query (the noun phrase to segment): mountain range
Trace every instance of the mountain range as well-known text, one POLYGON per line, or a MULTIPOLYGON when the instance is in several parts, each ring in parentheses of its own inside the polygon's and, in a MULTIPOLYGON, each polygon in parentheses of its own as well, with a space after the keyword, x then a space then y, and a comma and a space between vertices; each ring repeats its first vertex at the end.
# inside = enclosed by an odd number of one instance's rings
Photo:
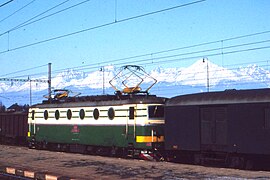
MULTIPOLYGON (((166 68, 159 66, 147 72, 151 76, 155 78, 157 82, 150 91, 150 94, 155 94, 159 96, 170 97, 182 94, 186 94, 198 92, 213 91, 218 91, 228 89, 241 89, 262 88, 266 88, 270 86, 270 71, 254 64, 251 64, 244 67, 228 68, 220 66, 209 61, 204 61, 200 59, 190 66, 185 68, 182 67, 166 68)), ((52 87, 55 89, 68 89, 75 93, 79 92, 83 95, 113 94, 114 90, 109 83, 119 71, 119 69, 113 66, 107 66, 100 70, 94 71, 88 73, 71 69, 65 71, 58 74, 52 78, 52 87)), ((13 82, 0 81, 0 100, 4 105, 8 106, 15 103, 22 104, 32 104, 41 102, 44 98, 43 95, 48 94, 48 87, 47 83, 38 83, 32 82, 30 87, 30 82, 21 82, 11 81, 13 82)), ((146 88, 150 86, 152 82, 152 78, 145 78, 142 84, 142 88, 146 88)), ((39 77, 39 79, 45 79, 48 77, 39 77)), ((120 83, 116 81, 115 83, 120 83)))

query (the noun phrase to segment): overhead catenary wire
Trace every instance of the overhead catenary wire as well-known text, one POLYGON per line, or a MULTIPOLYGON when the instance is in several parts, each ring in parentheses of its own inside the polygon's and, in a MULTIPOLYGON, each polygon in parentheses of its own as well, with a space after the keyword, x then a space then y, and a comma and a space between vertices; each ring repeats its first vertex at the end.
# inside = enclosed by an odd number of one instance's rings
MULTIPOLYGON (((171 63, 177 61, 184 61, 193 59, 197 59, 205 57, 210 57, 222 55, 222 52, 218 52, 218 53, 207 54, 194 56, 189 57, 179 58, 168 60, 164 60, 155 62, 151 62, 139 64, 136 65, 141 65, 154 64, 167 63, 171 63)), ((265 46, 261 47, 251 48, 246 49, 231 51, 227 52, 223 52, 224 55, 232 54, 237 53, 252 51, 258 50, 269 49, 270 49, 270 46, 265 46)), ((122 64, 117 64, 120 65, 125 63, 120 63, 122 64)))
MULTIPOLYGON (((266 31, 258 32, 234 37, 218 40, 207 42, 197 44, 181 47, 174 48, 160 51, 148 53, 132 56, 116 59, 105 61, 101 63, 94 63, 78 66, 61 69, 55 70, 58 71, 63 71, 69 69, 82 69, 86 67, 90 67, 94 66, 95 69, 97 65, 98 66, 101 66, 105 64, 113 63, 121 61, 129 60, 143 57, 166 53, 175 51, 188 49, 198 47, 209 45, 221 42, 221 41, 224 42, 239 39, 255 36, 266 34, 270 33, 270 29, 266 31)), ((216 48, 216 50, 222 50, 221 54, 222 52, 223 54, 223 48, 229 48, 227 47, 222 46, 221 48, 216 48)), ((250 46, 253 43, 255 44, 256 42, 250 42, 250 46)), ((264 41, 260 41, 256 43, 261 43, 264 41)), ((211 49, 207 50, 205 51, 211 51, 211 49)), ((150 58, 153 59, 153 57, 150 58)), ((196 53, 198 52, 193 52, 196 53)), ((247 44, 246 42, 245 44, 247 44)), ((239 46, 241 46, 240 44, 239 46)))
MULTIPOLYGON (((212 49, 212 48, 204 50, 196 51, 185 53, 178 54, 166 56, 154 58, 151 58, 139 60, 133 61, 136 62, 141 62, 150 61, 154 62, 152 61, 156 60, 170 58, 177 57, 181 56, 192 55, 196 54, 209 52, 216 51, 223 49, 223 50, 228 49, 234 48, 238 47, 247 46, 258 44, 269 42, 270 42, 270 40, 263 40, 265 41, 261 41, 248 43, 241 44, 229 46, 220 48, 216 48, 212 49)), ((216 55, 222 55, 234 53, 234 52, 233 52, 221 52, 216 55)), ((216 54, 207 54, 205 55, 201 55, 198 57, 207 56, 212 56, 216 54)), ((247 51, 249 51, 253 50, 253 49, 247 49, 247 51)), ((264 47, 267 48, 268 48, 268 46, 264 47)), ((257 50, 257 48, 254 49, 254 50, 257 50)), ((236 54, 238 51, 235 52, 236 54)), ((239 52, 243 52, 241 51, 239 51, 239 52)), ((264 49, 263 47, 262 49, 264 49)), ((242 50, 244 51, 246 50, 242 50)), ((168 61, 170 61, 169 59, 168 61)), ((160 62, 159 60, 158 62, 160 62)))
POLYGON ((22 70, 17 71, 6 74, 0 75, 0 77, 8 76, 9 75, 13 75, 19 73, 28 71, 36 69, 43 67, 48 66, 48 64, 44 64, 44 65, 37 66, 35 67, 29 68, 22 70))
MULTIPOLYGON (((150 58, 144 59, 141 60, 146 60, 141 63, 141 65, 147 65, 164 64, 173 62, 177 61, 192 60, 198 58, 196 57, 200 58, 203 56, 211 56, 211 57, 215 56, 224 55, 226 52, 227 54, 240 53, 250 51, 260 50, 267 49, 270 47, 268 46, 264 46, 252 48, 248 48, 237 50, 233 50, 225 52, 223 52, 223 50, 231 48, 236 48, 237 46, 254 45, 257 43, 264 43, 269 42, 269 40, 261 41, 235 45, 224 47, 223 45, 223 41, 228 41, 258 35, 269 33, 270 31, 263 31, 265 32, 260 32, 247 35, 240 36, 216 41, 208 42, 195 45, 177 48, 172 49, 168 50, 160 51, 159 52, 146 54, 133 56, 132 58, 128 58, 133 59, 151 55, 156 54, 154 55, 171 52, 179 50, 185 49, 202 46, 204 45, 208 45, 220 42, 222 42, 222 47, 220 48, 208 49, 198 51, 190 52, 179 54, 174 57, 192 55, 202 53, 208 53, 204 55, 203 55, 187 57, 186 59, 184 58, 180 58, 169 60, 168 62, 164 59, 169 58, 174 58, 172 54, 171 57, 166 56, 162 57, 150 57, 153 62, 151 63, 149 59, 150 58), (208 52, 218 51, 216 50, 221 50, 220 54, 214 53, 210 53, 208 52), (163 61, 155 61, 159 59, 163 61)), ((94 64, 88 65, 80 66, 82 70, 93 69, 101 67, 100 63, 99 63, 94 66, 92 65, 94 64)), ((121 61, 127 60, 126 58, 122 58, 121 61)), ((236 64, 238 65, 242 65, 247 63, 243 63, 241 64, 236 64)), ((53 72, 56 73, 60 71, 58 70, 53 72)), ((110 61, 108 61, 101 63, 103 64, 108 62, 110 61)), ((116 65, 120 65, 123 63, 118 63, 120 64, 114 64, 116 65)), ((230 68, 229 70, 236 69, 234 68, 230 68)), ((111 62, 115 62, 115 60, 111 60, 111 62)), ((244 82, 240 82, 241 84, 245 84, 244 82)), ((65 69, 61 69, 63 70, 67 70, 67 69, 66 67, 65 69)), ((216 78, 210 78, 213 79, 218 79, 216 78)), ((72 68, 73 67, 69 68, 68 69, 72 69, 72 68)), ((131 61, 134 62, 138 62, 136 61, 131 61)), ((263 62, 267 62, 265 61, 260 61, 263 62)), ((248 84, 250 83, 245 83, 248 84)))
MULTIPOLYGON (((70 33, 57 36, 47 39, 32 43, 20 46, 13 48, 7 49, 9 50, 1 51, 0 54, 2 54, 7 53, 11 51, 14 51, 37 45, 56 40, 71 36, 82 33, 97 29, 98 29, 116 24, 123 23, 128 21, 137 19, 148 16, 153 15, 164 12, 169 11, 176 9, 181 8, 192 5, 204 2, 205 0, 197 0, 199 1, 195 1, 168 8, 163 9, 135 16, 130 17, 115 21, 92 27, 77 31, 70 33)), ((23 24, 27 23, 28 22, 24 22, 23 24)), ((16 28, 20 26, 20 25, 16 27, 14 28, 16 28)), ((4 33, 5 35, 8 31, 4 33)), ((0 36, 2 35, 4 34, 0 34, 0 36)))
MULTIPOLYGON (((129 61, 129 63, 137 63, 135 64, 142 63, 138 65, 146 65, 142 62, 149 62, 145 64, 159 63, 164 61, 158 61, 154 62, 155 60, 159 60, 166 59, 165 62, 170 63, 171 61, 173 62, 179 60, 186 60, 200 58, 204 56, 213 56, 231 54, 240 52, 251 51, 270 48, 268 46, 264 47, 254 48, 244 49, 236 51, 221 52, 208 54, 204 54, 196 56, 186 57, 169 60, 167 59, 177 57, 191 55, 203 53, 211 52, 220 50, 222 48, 218 48, 212 49, 213 48, 203 50, 190 52, 177 54, 166 56, 158 57, 154 58, 138 59, 133 61, 129 61)), ((95 63, 91 65, 81 66, 74 67, 72 68, 67 68, 70 69, 84 70, 87 69, 93 69, 97 68, 102 64, 110 62, 120 62, 116 60, 113 61, 107 61, 103 63, 95 63)), ((223 49, 230 49, 238 47, 248 46, 252 45, 265 43, 270 42, 270 40, 263 40, 265 41, 261 41, 246 43, 229 46, 223 47, 223 49)), ((112 65, 123 65, 127 63, 125 62, 121 63, 115 63, 112 65)), ((54 71, 57 72, 58 72, 66 70, 67 69, 63 69, 59 70, 54 71)), ((119 61, 121 62, 124 58, 119 61)), ((139 57, 141 56, 136 56, 139 57)))
POLYGON ((22 10, 28 6, 36 1, 37 0, 32 0, 32 1, 28 3, 22 7, 12 13, 4 18, 0 20, 0 24, 1 23, 7 19, 18 13, 18 12, 22 10))
MULTIPOLYGON (((265 40, 263 41, 251 42, 240 44, 217 48, 211 49, 213 48, 203 50, 190 52, 186 53, 178 54, 167 56, 153 58, 153 57, 147 59, 143 59, 130 62, 129 60, 129 63, 135 62, 136 63, 145 61, 146 63, 142 63, 139 65, 146 65, 160 63, 169 63, 181 60, 181 61, 194 59, 196 58, 200 58, 203 56, 214 56, 234 53, 247 51, 258 50, 268 48, 268 46, 264 47, 248 49, 244 49, 233 52, 224 52, 208 54, 201 55, 189 57, 173 59, 167 60, 163 60, 166 62, 159 61, 147 63, 146 62, 152 60, 150 61, 161 59, 171 58, 173 57, 190 55, 195 54, 203 53, 220 50, 221 48, 225 50, 226 49, 239 47, 244 46, 253 45, 261 43, 266 43, 270 41, 270 40, 265 40)), ((107 61, 106 61, 102 63, 94 63, 90 65, 86 65, 73 67, 63 69, 59 69, 52 72, 55 73, 63 71, 64 71, 68 69, 73 69, 82 70, 99 68, 100 66, 110 62, 116 62, 125 60, 130 59, 134 59, 139 57, 143 57, 148 55, 165 53, 174 51, 179 50, 202 46, 223 41, 228 41, 236 39, 238 39, 265 34, 270 32, 270 31, 265 31, 261 32, 258 32, 229 38, 225 39, 208 42, 182 47, 150 53, 124 58, 107 61)), ((34 74, 32 75, 41 75, 46 73, 44 72, 40 73, 34 74)), ((116 63, 113 65, 120 65, 124 63, 120 63, 116 64, 116 63)))
MULTIPOLYGON (((260 32, 252 34, 242 36, 230 38, 222 40, 223 41, 232 40, 241 38, 246 37, 257 35, 268 33, 270 31, 266 31, 264 32, 260 32)), ((168 51, 162 51, 156 53, 162 53, 172 51, 179 49, 180 48, 175 48, 177 49, 172 49, 168 51)), ((208 43, 221 42, 219 41, 212 41, 214 42, 210 42, 208 43)), ((205 44, 209 44, 207 43, 202 43, 205 44)), ((183 47, 186 48, 190 48, 188 47, 183 47)), ((152 55, 155 53, 151 53, 152 55)), ((200 43, 199 45, 201 45, 200 43)), ((196 44, 195 46, 197 46, 196 44)), ((197 53, 199 53, 198 51, 197 53)), ((136 57, 138 57, 137 55, 136 57)))
POLYGON ((15 0, 10 0, 4 3, 0 4, 0 8, 14 1, 15 0))
MULTIPOLYGON (((128 60, 142 57, 147 56, 151 56, 159 54, 171 52, 181 50, 193 48, 202 46, 209 45, 221 42, 225 43, 224 42, 233 40, 245 38, 249 37, 254 36, 265 34, 266 34, 270 33, 270 30, 268 30, 266 31, 259 32, 243 35, 241 36, 237 36, 225 39, 213 41, 202 43, 197 44, 188 46, 180 47, 166 50, 160 51, 144 54, 133 56, 128 57, 124 58, 116 59, 108 61, 105 62, 108 63, 109 63, 117 61, 128 60)), ((223 45, 222 46, 222 47, 218 49, 221 49, 222 51, 223 45)))
MULTIPOLYGON (((134 63, 137 65, 143 66, 148 65, 162 64, 166 64, 175 62, 186 61, 195 59, 199 59, 203 57, 212 57, 216 56, 232 54, 245 52, 258 50, 269 49, 270 45, 269 46, 265 46, 257 47, 242 49, 227 51, 219 52, 220 48, 203 50, 200 51, 196 51, 188 53, 179 54, 168 56, 153 58, 143 59, 139 60, 129 61, 129 63, 134 63), (198 53, 213 52, 214 51, 219 51, 215 53, 201 54, 198 53), (183 56, 185 55, 193 55, 195 56, 182 57, 178 56, 183 56), (168 59, 168 58, 172 58, 174 57, 178 57, 176 58, 172 59, 168 59), (159 61, 154 61, 154 60, 158 60, 159 61), (200 55, 194 55, 198 54, 200 55)), ((240 44, 231 46, 224 47, 224 49, 234 48, 254 44, 256 44, 264 42, 269 42, 270 40, 264 40, 266 41, 261 41, 257 42, 240 44)), ((85 70, 96 69, 100 68, 101 64, 93 64, 91 67, 87 66, 88 67, 82 67, 79 69, 77 68, 76 70, 85 70)), ((62 72, 66 70, 72 69, 76 69, 74 68, 68 68, 66 69, 56 70, 52 72, 54 74, 62 72)), ((112 65, 116 66, 119 66, 126 65, 126 62, 121 62, 119 63, 115 63, 112 65)), ((39 73, 31 74, 29 75, 34 76, 45 74, 47 72, 43 72, 39 73)), ((12 77, 14 78, 18 78, 23 76, 15 76, 17 77, 12 77)))
MULTIPOLYGON (((21 28, 29 25, 40 21, 47 18, 63 12, 78 6, 90 1, 92 0, 87 0, 83 1, 68 7, 60 10, 56 12, 50 14, 42 17, 38 19, 34 20, 33 19, 32 17, 30 21, 25 21, 27 22, 23 23, 22 24, 15 27, 8 31, 8 32, 20 29, 21 28)), ((45 13, 41 13, 42 16, 45 13)), ((63 1, 66 2, 70 0, 68 0, 67 1, 63 1)), ((60 5, 55 6, 57 7, 60 5)), ((39 14, 37 17, 40 16, 39 14)), ((0 36, 3 35, 2 33, 0 36)), ((49 9, 52 10, 52 9, 53 8, 49 9)))
POLYGON ((21 23, 18 25, 0 34, 0 36, 4 36, 3 35, 13 31, 20 28, 21 27, 23 27, 23 25, 30 22, 36 18, 43 15, 44 14, 45 14, 50 11, 68 2, 69 1, 71 0, 66 0, 52 7, 37 15, 27 20, 22 23, 21 23))

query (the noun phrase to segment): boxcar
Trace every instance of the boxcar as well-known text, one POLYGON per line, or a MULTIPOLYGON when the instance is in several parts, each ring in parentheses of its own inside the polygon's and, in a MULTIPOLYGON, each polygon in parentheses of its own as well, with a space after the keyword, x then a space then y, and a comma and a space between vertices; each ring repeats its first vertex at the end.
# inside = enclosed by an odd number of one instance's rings
POLYGON ((28 112, 3 112, 1 113, 0 114, 0 142, 3 144, 11 144, 22 145, 26 144, 28 128, 27 119, 28 112))
POLYGON ((207 161, 222 162, 232 167, 249 168, 256 162, 262 164, 269 160, 270 152, 270 89, 254 89, 250 90, 228 90, 220 92, 211 92, 194 94, 177 96, 170 99, 166 102, 165 115, 166 119, 165 130, 165 138, 166 140, 165 147, 171 157, 178 158, 184 160, 188 159, 201 164, 207 161))
POLYGON ((28 116, 30 146, 39 148, 52 147, 61 150, 81 151, 96 152, 94 153, 110 151, 112 154, 126 151, 130 155, 139 154, 143 151, 150 151, 154 149, 163 147, 164 141, 164 105, 165 99, 159 97, 147 95, 124 95, 120 97, 115 95, 106 95, 102 96, 93 96, 70 98, 63 101, 50 102, 34 105, 29 109, 29 118, 28 116))

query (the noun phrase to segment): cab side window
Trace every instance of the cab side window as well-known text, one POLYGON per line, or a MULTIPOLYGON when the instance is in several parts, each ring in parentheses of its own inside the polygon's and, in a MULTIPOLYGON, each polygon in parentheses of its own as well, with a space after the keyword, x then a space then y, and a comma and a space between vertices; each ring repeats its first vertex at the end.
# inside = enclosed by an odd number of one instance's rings
POLYGON ((156 105, 152 106, 148 106, 148 112, 149 118, 163 118, 164 116, 164 106, 159 105, 156 105))

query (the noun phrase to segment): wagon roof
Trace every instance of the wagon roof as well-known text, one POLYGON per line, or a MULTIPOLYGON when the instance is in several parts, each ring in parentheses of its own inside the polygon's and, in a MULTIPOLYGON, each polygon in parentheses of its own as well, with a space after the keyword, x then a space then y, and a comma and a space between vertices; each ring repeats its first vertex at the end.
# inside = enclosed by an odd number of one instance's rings
POLYGON ((229 90, 214 92, 208 92, 192 94, 184 95, 177 96, 167 100, 166 105, 170 106, 179 105, 205 105, 210 104, 208 105, 215 104, 227 104, 248 103, 255 103, 266 102, 270 102, 270 89, 266 88, 268 89, 260 89, 238 90, 229 90))
POLYGON ((164 104, 166 99, 166 98, 162 97, 158 97, 153 95, 125 95, 121 96, 111 95, 99 95, 95 96, 86 96, 78 97, 68 98, 62 101, 62 100, 53 101, 51 102, 47 101, 43 101, 43 103, 34 105, 32 107, 46 108, 63 107, 77 107, 96 106, 111 106, 115 105, 134 104, 140 104, 144 103, 153 104, 164 104))

